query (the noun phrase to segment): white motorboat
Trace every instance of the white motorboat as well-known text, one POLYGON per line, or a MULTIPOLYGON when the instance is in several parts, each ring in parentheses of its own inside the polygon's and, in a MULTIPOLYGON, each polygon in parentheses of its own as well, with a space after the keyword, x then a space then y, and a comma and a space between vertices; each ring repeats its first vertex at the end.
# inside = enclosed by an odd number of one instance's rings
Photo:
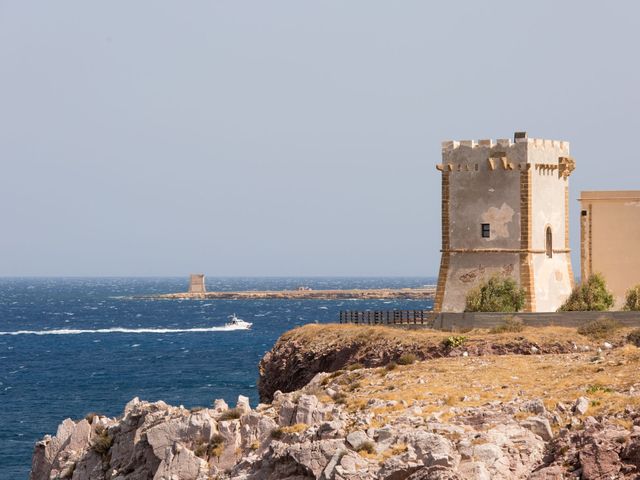
POLYGON ((229 316, 230 320, 229 322, 225 324, 225 326, 230 328, 237 329, 250 329, 253 324, 237 317, 235 313, 233 315, 229 316))

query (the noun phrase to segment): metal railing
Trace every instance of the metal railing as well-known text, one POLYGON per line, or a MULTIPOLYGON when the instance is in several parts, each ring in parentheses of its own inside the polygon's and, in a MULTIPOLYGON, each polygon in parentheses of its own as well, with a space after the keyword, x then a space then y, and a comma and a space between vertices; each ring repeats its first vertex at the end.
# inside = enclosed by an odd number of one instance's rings
POLYGON ((434 313, 430 310, 391 310, 377 311, 367 310, 365 311, 340 311, 340 323, 362 324, 371 325, 407 325, 411 324, 420 325, 430 325, 431 322, 430 317, 434 313))

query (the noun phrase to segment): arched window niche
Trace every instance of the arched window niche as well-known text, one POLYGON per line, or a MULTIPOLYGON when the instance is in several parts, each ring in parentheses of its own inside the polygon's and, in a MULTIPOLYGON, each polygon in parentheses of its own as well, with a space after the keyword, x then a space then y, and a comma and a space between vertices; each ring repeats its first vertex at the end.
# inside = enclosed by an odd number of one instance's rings
POLYGON ((546 254, 548 258, 552 258, 553 254, 553 246, 552 231, 550 226, 546 226, 545 239, 545 244, 546 254))

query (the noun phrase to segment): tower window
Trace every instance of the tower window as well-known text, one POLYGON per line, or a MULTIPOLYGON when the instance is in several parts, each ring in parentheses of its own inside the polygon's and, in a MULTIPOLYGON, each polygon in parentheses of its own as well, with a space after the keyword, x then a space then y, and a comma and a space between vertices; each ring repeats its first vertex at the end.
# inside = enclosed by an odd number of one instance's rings
POLYGON ((581 213, 582 216, 587 216, 587 210, 582 210, 581 213))
POLYGON ((547 227, 546 232, 546 239, 545 243, 546 249, 546 254, 548 258, 552 258, 553 254, 552 237, 552 232, 550 227, 547 227))
POLYGON ((486 223, 482 223, 484 224, 481 224, 481 232, 482 238, 490 238, 490 224, 486 223))

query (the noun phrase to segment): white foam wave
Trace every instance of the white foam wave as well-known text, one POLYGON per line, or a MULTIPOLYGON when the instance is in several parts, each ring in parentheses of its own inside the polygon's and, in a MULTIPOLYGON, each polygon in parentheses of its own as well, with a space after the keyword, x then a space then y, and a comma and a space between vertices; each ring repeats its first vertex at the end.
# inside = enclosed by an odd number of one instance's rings
POLYGON ((65 329, 43 330, 29 330, 7 331, 0 331, 0 335, 64 335, 95 334, 123 333, 132 334, 162 334, 185 333, 200 333, 226 331, 245 330, 244 327, 232 325, 225 326, 186 328, 123 328, 119 327, 99 329, 65 329))

